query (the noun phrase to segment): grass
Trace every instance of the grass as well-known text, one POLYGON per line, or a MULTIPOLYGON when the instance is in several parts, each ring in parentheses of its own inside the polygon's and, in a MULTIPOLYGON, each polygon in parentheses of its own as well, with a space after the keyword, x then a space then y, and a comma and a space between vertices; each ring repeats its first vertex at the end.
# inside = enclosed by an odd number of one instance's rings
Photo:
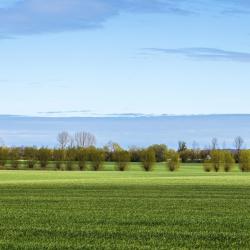
POLYGON ((108 171, 114 169, 114 164, 107 164, 103 172, 29 171, 0 171, 0 249, 250 249, 250 173, 240 173, 236 167, 232 173, 207 173, 203 172, 201 165, 183 165, 180 171, 173 173, 166 171, 165 166, 160 164, 156 167, 155 171, 148 173, 141 171, 140 166, 134 164, 128 172, 108 171))

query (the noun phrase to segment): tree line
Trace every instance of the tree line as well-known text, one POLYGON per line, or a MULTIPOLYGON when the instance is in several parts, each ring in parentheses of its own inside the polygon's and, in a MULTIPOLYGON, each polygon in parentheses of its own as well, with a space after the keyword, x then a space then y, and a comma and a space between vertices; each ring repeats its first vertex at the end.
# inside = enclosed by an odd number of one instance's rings
POLYGON ((250 171, 250 150, 243 150, 244 140, 240 137, 234 138, 235 149, 219 149, 216 137, 212 141, 210 147, 203 149, 199 149, 198 147, 188 148, 186 143, 182 141, 179 142, 177 150, 170 149, 164 144, 157 144, 144 148, 132 147, 128 149, 124 149, 118 143, 110 142, 101 148, 95 147, 96 141, 95 136, 87 132, 78 132, 71 136, 68 132, 62 132, 57 135, 58 146, 54 148, 43 147, 39 148, 35 147, 0 147, 0 166, 4 167, 8 165, 14 169, 18 169, 20 165, 25 164, 29 169, 33 169, 35 166, 39 165, 41 169, 45 169, 51 162, 57 170, 63 169, 72 170, 77 165, 79 170, 85 170, 88 162, 94 171, 101 170, 104 162, 115 162, 118 170, 123 171, 127 170, 129 162, 140 162, 145 171, 152 171, 155 162, 164 162, 170 171, 175 171, 180 167, 180 163, 203 163, 204 171, 216 171, 223 170, 227 172, 231 170, 235 163, 239 163, 240 168, 242 172, 250 171))

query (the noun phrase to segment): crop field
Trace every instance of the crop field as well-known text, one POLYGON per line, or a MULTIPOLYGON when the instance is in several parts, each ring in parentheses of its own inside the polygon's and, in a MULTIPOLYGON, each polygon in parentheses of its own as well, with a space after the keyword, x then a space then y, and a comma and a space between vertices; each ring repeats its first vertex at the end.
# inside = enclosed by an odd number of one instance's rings
POLYGON ((0 249, 250 249, 250 173, 240 173, 235 166, 234 172, 226 173, 204 172, 201 165, 187 164, 182 166, 178 172, 168 172, 163 164, 158 164, 153 172, 143 172, 138 165, 134 164, 129 171, 124 172, 114 171, 114 164, 107 164, 102 172, 88 171, 84 172, 72 171, 16 171, 4 170, 0 171, 0 249))

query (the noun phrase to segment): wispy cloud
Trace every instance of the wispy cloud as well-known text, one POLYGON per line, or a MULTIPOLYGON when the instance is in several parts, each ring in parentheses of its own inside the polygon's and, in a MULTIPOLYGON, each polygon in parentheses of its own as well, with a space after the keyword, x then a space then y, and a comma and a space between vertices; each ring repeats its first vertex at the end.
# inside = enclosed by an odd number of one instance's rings
POLYGON ((11 38, 17 35, 34 34, 48 32, 56 32, 80 30, 101 27, 106 20, 123 12, 138 13, 169 13, 181 15, 187 15, 187 14, 207 11, 212 9, 225 14, 247 14, 250 10, 250 2, 247 0, 219 0, 221 1, 213 0, 134 0, 8 0, 4 0, 3 4, 0 4, 0 38, 11 38))
POLYGON ((172 12, 180 14, 186 14, 188 11, 181 8, 181 5, 172 0, 121 0, 17 0, 15 4, 13 4, 7 8, 0 7, 0 33, 2 36, 30 34, 48 32, 57 32, 71 30, 77 30, 100 27, 105 20, 124 11, 131 12, 172 12))
POLYGON ((220 49, 214 48, 209 48, 196 47, 192 48, 180 48, 176 49, 154 48, 144 48, 143 51, 148 52, 165 54, 172 55, 178 55, 193 59, 200 60, 206 60, 219 61, 217 60, 230 61, 245 62, 249 63, 250 61, 250 53, 246 52, 231 51, 227 50, 220 49))
POLYGON ((73 114, 77 115, 84 114, 88 114, 92 112, 89 110, 70 110, 66 111, 60 110, 62 111, 52 111, 38 112, 39 115, 50 115, 54 116, 55 114, 55 116, 62 115, 62 116, 67 115, 73 115, 73 114))

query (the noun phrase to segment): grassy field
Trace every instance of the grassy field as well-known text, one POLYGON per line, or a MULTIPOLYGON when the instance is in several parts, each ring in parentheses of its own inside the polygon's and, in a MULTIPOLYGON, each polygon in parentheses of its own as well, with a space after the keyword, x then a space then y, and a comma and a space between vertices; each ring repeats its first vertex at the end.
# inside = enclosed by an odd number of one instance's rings
MULTIPOLYGON (((173 173, 168 172, 163 165, 159 164, 153 172, 147 173, 142 171, 138 165, 133 165, 128 172, 109 171, 95 172, 37 171, 0 171, 0 249, 196 249, 250 249, 250 173, 241 173, 235 169, 232 173, 205 173, 200 165, 183 165, 180 171, 173 173)), ((105 170, 114 170, 114 165, 110 164, 105 166, 105 170)))

